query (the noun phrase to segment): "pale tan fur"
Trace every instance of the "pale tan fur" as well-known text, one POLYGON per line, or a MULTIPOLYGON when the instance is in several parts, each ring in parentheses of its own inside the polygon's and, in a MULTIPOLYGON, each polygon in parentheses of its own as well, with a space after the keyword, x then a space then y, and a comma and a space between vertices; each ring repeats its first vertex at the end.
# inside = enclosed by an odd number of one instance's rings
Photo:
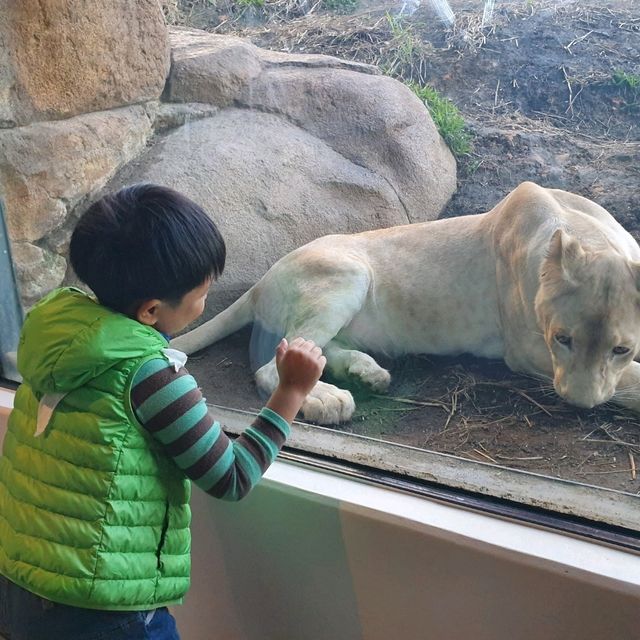
MULTIPOLYGON (((640 412, 640 365, 634 361, 640 349, 640 249, 634 239, 601 207, 583 197, 526 182, 519 186, 489 212, 350 235, 325 236, 281 258, 258 283, 225 311, 191 332, 174 340, 172 346, 191 353, 255 320, 270 331, 291 339, 299 334, 322 345, 331 371, 338 377, 356 376, 379 392, 387 388, 391 377, 367 352, 394 355, 413 353, 454 354, 465 352, 491 358, 503 358, 511 369, 551 379, 557 393, 570 403, 587 408, 610 400, 640 412)), ((355 408, 351 393, 320 381, 303 404, 304 417, 324 424, 349 420, 355 408)), ((268 393, 278 384, 274 360, 256 372, 257 384, 268 393)))

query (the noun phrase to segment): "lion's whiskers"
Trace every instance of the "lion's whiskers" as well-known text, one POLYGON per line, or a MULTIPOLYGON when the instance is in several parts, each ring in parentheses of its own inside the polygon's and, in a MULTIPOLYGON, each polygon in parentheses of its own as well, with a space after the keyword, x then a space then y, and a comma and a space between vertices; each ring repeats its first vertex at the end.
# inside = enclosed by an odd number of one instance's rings
POLYGON ((640 400, 639 396, 640 392, 640 382, 637 382, 617 389, 613 397, 613 398, 618 399, 632 400, 635 399, 640 400))

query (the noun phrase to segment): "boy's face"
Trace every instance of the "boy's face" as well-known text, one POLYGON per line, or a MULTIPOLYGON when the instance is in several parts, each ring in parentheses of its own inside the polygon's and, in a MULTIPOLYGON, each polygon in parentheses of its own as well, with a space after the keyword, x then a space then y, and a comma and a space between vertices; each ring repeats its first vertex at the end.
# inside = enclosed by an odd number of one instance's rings
POLYGON ((159 331, 171 337, 184 328, 196 319, 203 313, 205 304, 212 279, 208 278, 204 283, 185 294, 177 306, 173 306, 166 301, 154 299, 143 303, 138 310, 136 317, 142 323, 152 326, 159 331))

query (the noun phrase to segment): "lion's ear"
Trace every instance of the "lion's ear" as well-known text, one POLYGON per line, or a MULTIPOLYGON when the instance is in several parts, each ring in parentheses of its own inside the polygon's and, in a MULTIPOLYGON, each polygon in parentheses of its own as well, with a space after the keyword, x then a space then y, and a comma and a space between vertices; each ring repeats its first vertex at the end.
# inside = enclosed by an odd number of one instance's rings
POLYGON ((570 236, 562 229, 557 229, 553 234, 550 241, 544 265, 544 272, 551 275, 555 275, 565 281, 573 285, 578 284, 585 261, 586 254, 582 247, 577 239, 570 236))

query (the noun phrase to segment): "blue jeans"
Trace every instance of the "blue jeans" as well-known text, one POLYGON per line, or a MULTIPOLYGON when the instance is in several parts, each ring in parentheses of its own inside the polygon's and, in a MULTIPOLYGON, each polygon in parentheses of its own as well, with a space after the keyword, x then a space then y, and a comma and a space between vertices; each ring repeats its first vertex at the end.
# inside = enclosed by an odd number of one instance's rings
POLYGON ((0 637, 4 636, 7 640, 179 640, 174 618, 165 607, 150 611, 120 612, 86 609, 57 604, 34 595, 0 576, 0 637))

